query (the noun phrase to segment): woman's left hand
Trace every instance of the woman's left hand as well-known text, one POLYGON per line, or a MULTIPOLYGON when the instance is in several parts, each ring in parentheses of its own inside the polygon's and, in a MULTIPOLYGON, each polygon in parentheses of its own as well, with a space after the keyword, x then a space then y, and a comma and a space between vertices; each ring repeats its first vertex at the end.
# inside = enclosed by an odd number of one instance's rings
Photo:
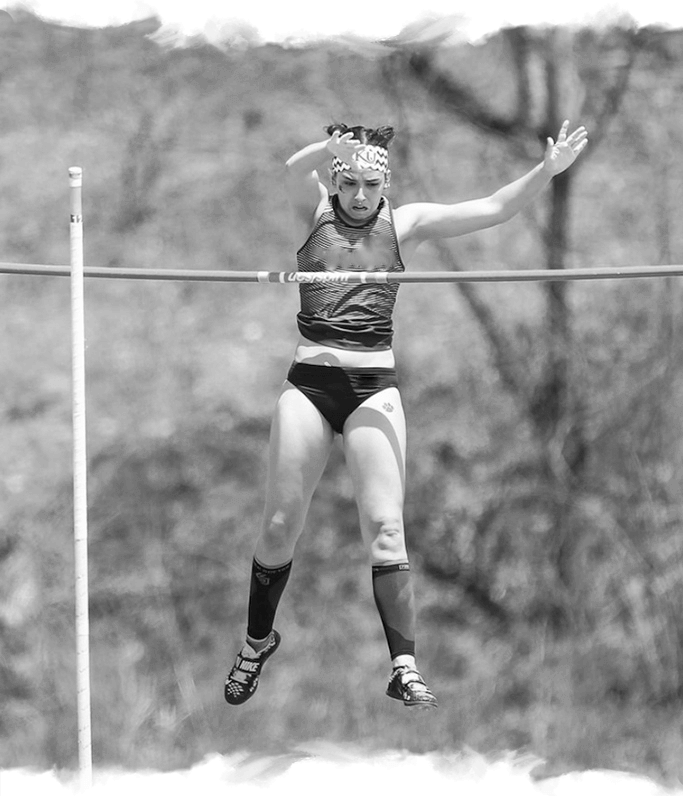
POLYGON ((569 167, 588 143, 588 134, 586 128, 582 126, 578 128, 569 135, 566 135, 570 121, 566 120, 561 127, 556 143, 552 138, 548 137, 544 161, 544 167, 553 177, 569 167))

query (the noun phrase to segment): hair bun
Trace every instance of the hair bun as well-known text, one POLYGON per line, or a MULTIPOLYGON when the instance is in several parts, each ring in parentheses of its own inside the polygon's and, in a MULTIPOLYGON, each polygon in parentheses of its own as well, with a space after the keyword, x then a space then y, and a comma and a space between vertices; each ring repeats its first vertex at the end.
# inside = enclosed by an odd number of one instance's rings
POLYGON ((331 136, 336 132, 343 134, 349 131, 347 125, 340 123, 335 123, 323 128, 327 134, 331 136))
POLYGON ((369 142, 381 146, 388 147, 389 144, 393 139, 395 135, 394 127, 387 125, 379 127, 373 131, 368 131, 371 135, 372 140, 369 142))
POLYGON ((359 125, 350 127, 343 123, 334 123, 324 128, 325 132, 330 136, 337 132, 344 134, 349 132, 353 133, 353 138, 365 144, 373 145, 388 148, 389 143, 393 140, 395 134, 394 127, 387 125, 381 126, 377 128, 369 128, 359 125))

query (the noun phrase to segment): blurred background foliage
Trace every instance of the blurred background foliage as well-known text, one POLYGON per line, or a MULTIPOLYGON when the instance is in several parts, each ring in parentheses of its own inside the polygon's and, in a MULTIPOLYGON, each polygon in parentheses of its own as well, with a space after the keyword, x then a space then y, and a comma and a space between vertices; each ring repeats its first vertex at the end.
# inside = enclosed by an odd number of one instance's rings
MULTIPOLYGON (((411 434, 406 517, 419 611, 419 660, 442 705, 436 715, 415 718, 383 696, 388 661, 341 449, 335 451, 316 496, 277 623, 286 641, 253 700, 237 711, 223 703, 222 680, 243 637, 250 562, 260 519, 269 418, 295 344, 296 291, 288 287, 90 280, 86 284, 93 719, 95 765, 178 767, 212 752, 279 750, 317 739, 360 742, 368 748, 521 750, 560 768, 607 767, 637 770, 670 782, 683 776, 680 713, 683 700, 681 513, 681 284, 677 278, 578 282, 403 286, 397 311, 396 349, 411 434)), ((565 117, 589 127, 591 143, 579 162, 522 214, 501 228, 423 248, 412 267, 428 270, 558 268, 676 263, 682 257, 683 36, 655 29, 509 29, 478 45, 439 46, 419 27, 382 46, 333 42, 298 48, 193 43, 174 49, 158 38, 155 19, 101 31, 54 26, 24 12, 0 18, 0 155, 2 260, 31 263, 68 263, 68 165, 83 166, 87 265, 289 271, 296 261, 282 174, 285 159, 333 122, 396 125, 391 196, 396 205, 415 200, 458 201, 489 193, 534 165, 565 117)), ((0 695, 0 765, 75 766, 76 742, 72 525, 69 284, 59 278, 4 276, 0 278, 0 695)))

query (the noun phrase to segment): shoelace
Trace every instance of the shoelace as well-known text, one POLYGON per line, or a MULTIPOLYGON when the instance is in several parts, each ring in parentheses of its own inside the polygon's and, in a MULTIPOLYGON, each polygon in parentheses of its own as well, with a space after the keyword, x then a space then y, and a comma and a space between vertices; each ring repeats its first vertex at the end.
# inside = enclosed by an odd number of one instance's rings
POLYGON ((424 692, 429 690, 420 673, 415 669, 405 666, 396 667, 395 671, 400 679, 401 685, 412 690, 416 690, 424 692))

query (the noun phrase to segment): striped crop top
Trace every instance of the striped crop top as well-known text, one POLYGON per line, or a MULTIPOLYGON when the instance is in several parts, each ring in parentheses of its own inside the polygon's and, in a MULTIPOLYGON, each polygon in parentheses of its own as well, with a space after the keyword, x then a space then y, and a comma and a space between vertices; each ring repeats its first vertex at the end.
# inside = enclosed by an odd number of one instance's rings
MULTIPOLYGON (((340 348, 390 349, 393 337, 393 312, 399 283, 373 284, 313 283, 299 284, 301 309, 297 316, 297 325, 302 335, 312 341, 340 348)), ((308 239, 297 253, 297 265, 300 272, 348 270, 353 271, 404 271, 389 203, 383 196, 377 214, 359 227, 346 225, 337 211, 337 196, 333 195, 308 239)))

